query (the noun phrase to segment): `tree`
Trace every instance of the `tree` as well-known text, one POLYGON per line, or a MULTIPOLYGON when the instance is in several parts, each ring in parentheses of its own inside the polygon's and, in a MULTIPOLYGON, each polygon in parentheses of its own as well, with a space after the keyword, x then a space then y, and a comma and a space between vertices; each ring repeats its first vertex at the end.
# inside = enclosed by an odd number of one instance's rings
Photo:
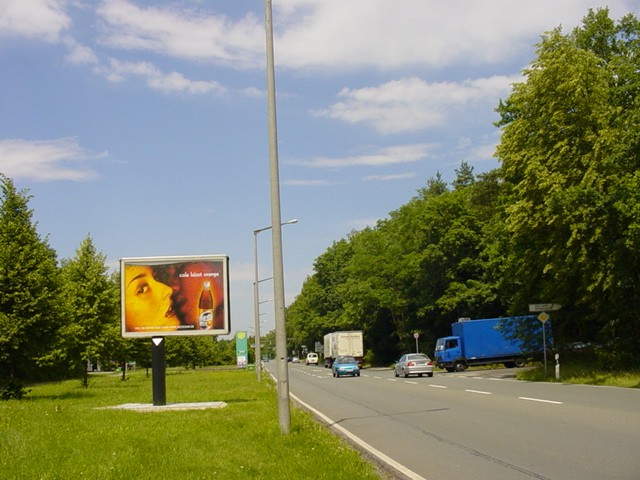
POLYGON ((636 231, 638 220, 637 176, 639 167, 640 85, 637 73, 640 66, 640 25, 630 14, 617 25, 609 18, 607 9, 589 13, 582 24, 569 35, 562 35, 558 28, 544 36, 532 66, 524 72, 526 81, 516 85, 508 99, 499 105, 503 135, 497 150, 505 180, 512 190, 505 224, 512 237, 508 262, 510 278, 518 287, 513 296, 514 306, 522 308, 528 303, 551 302, 567 306, 559 315, 565 320, 556 338, 580 334, 611 341, 636 362, 640 351, 640 304, 637 292, 640 287, 640 259, 636 231))
POLYGON ((119 285, 115 277, 109 274, 105 256, 97 251, 90 236, 87 236, 76 251, 74 258, 63 261, 61 270, 64 283, 63 295, 68 321, 61 331, 65 348, 63 353, 71 363, 75 372, 82 372, 83 386, 88 387, 89 363, 112 360, 108 355, 114 353, 114 344, 117 340, 120 320, 119 295, 119 285))
POLYGON ((306 279, 300 293, 293 303, 287 309, 287 337, 292 339, 292 343, 298 345, 313 345, 317 341, 321 341, 325 333, 341 329, 356 328, 357 321, 344 314, 345 301, 344 296, 344 284, 348 277, 346 268, 353 254, 351 242, 345 239, 336 242, 314 261, 314 267, 315 273, 306 279))
POLYGON ((475 181, 475 176, 473 172, 473 167, 466 162, 462 160, 460 168, 455 170, 456 178, 452 185, 456 190, 462 188, 472 185, 475 181))
POLYGON ((32 220, 32 211, 27 207, 31 197, 24 191, 18 192, 10 179, 0 174, 0 185, 2 193, 0 208, 0 386, 3 398, 21 398, 25 392, 24 383, 39 377, 38 367, 53 365, 52 349, 62 320, 59 314, 59 274, 55 252, 49 247, 46 240, 40 237, 32 220))

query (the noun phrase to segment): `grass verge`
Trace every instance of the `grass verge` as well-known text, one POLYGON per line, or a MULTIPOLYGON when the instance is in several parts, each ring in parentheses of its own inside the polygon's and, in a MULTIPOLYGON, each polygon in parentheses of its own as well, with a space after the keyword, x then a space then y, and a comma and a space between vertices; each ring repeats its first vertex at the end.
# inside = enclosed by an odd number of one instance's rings
POLYGON ((547 366, 547 371, 545 376, 544 366, 538 365, 531 369, 519 372, 517 378, 521 380, 536 381, 544 381, 566 383, 622 387, 627 388, 640 388, 640 371, 636 370, 612 372, 604 371, 589 363, 583 363, 583 362, 560 364, 560 380, 556 379, 555 362, 549 362, 547 366))
POLYGON ((166 377, 167 403, 224 401, 228 405, 223 409, 182 411, 140 412, 99 408, 127 403, 152 403, 152 379, 143 372, 133 372, 124 383, 118 374, 93 376, 89 388, 84 390, 78 380, 34 386, 26 399, 0 402, 0 478, 5 479, 180 479, 354 479, 380 479, 379 473, 358 452, 313 419, 308 413, 292 408, 290 434, 283 435, 279 427, 275 387, 267 378, 258 384, 254 373, 238 370, 168 370, 166 377))

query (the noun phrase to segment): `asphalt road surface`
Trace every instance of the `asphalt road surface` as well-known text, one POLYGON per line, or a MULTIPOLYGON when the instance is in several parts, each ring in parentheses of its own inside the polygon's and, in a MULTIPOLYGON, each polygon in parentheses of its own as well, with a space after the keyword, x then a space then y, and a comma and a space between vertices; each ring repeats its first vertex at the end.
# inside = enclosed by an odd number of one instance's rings
MULTIPOLYGON (((467 371, 463 373, 435 373, 433 378, 395 378, 392 370, 364 369, 359 377, 333 378, 328 368, 289 363, 289 382, 292 399, 311 409, 327 423, 359 441, 396 467, 400 467, 398 478, 462 480, 474 479, 501 480, 587 480, 640 479, 640 390, 617 388, 517 381, 513 376, 515 370, 467 371)), ((271 362, 266 368, 276 374, 275 362, 271 362)))

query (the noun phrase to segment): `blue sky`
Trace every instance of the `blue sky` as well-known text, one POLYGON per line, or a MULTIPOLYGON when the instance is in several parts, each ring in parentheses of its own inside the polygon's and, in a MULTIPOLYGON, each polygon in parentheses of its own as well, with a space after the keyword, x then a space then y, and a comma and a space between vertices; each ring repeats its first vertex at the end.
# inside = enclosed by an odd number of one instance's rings
MULTIPOLYGON (((62 258, 70 258, 88 234, 115 269, 121 257, 227 254, 230 258, 232 329, 253 331, 253 230, 271 225, 270 207, 265 58, 264 2, 240 0, 0 0, 0 171, 33 196, 31 203, 39 231, 62 258)), ((282 227, 287 304, 295 298, 319 255, 350 232, 375 223, 411 199, 438 171, 449 183, 463 159, 479 174, 499 165, 492 156, 499 137, 494 109, 534 56, 541 34, 561 25, 565 32, 579 24, 590 8, 608 6, 614 19, 639 10, 640 1, 536 0, 403 0, 273 0, 281 203, 282 221, 297 218, 299 223, 282 227)), ((274 329, 272 282, 265 279, 260 285, 262 332, 274 329)), ((271 276, 271 237, 268 231, 258 234, 260 279, 271 276)))

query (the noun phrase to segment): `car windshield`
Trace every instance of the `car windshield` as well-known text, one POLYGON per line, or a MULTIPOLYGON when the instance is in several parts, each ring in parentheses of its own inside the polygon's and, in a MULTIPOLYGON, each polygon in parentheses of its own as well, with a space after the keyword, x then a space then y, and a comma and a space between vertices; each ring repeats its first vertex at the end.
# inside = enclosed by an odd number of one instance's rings
POLYGON ((337 359, 337 363, 355 363, 356 361, 354 357, 350 357, 344 356, 346 357, 340 357, 337 359))

